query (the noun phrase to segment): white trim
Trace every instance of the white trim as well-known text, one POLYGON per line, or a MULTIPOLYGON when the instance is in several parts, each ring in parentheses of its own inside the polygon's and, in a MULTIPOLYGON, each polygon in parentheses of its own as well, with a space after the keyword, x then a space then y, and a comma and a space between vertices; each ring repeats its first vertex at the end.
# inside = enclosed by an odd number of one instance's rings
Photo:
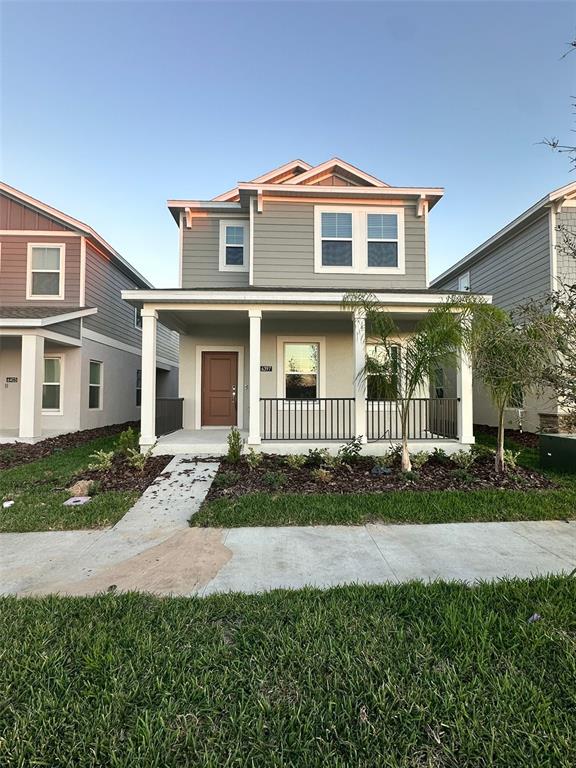
POLYGON ((337 169, 342 170, 366 182, 370 185, 380 188, 387 188, 390 186, 373 176, 338 158, 334 157, 316 166, 314 166, 307 171, 298 175, 292 183, 296 185, 304 184, 308 180, 322 174, 325 170, 329 175, 337 169))
POLYGON ((557 264, 558 259, 557 256, 556 217, 556 211, 554 206, 551 206, 549 212, 549 230, 550 252, 550 287, 551 291, 555 291, 557 287, 557 277, 558 273, 557 264))
POLYGON ((13 329, 0 327, 0 337, 16 337, 37 336, 47 340, 55 341, 65 346, 76 347, 81 347, 82 343, 80 339, 68 336, 48 330, 33 328, 29 329, 23 328, 13 329))
POLYGON ((424 231, 425 253, 425 271, 426 287, 428 288, 430 284, 429 275, 429 209, 428 202, 425 198, 423 204, 423 210, 422 214, 424 218, 424 231))
POLYGON ((253 256, 254 246, 254 198, 250 198, 249 213, 250 213, 249 224, 249 285, 253 285, 254 279, 254 260, 253 256))
POLYGON ((57 301, 65 300, 65 257, 66 245, 63 243, 27 242, 27 266, 26 289, 26 297, 28 300, 57 301), (33 272, 54 273, 58 272, 59 276, 59 293, 56 295, 41 295, 32 293, 32 276, 33 272), (49 248, 53 249, 58 248, 60 253, 58 270, 44 270, 32 269, 32 251, 36 248, 49 248))
POLYGON ((457 283, 457 290, 464 292, 471 292, 471 280, 470 269, 458 276, 457 283))
POLYGON ((366 207, 334 206, 314 205, 314 269, 315 273, 356 274, 376 274, 380 275, 395 274, 405 274, 405 241, 404 208, 398 207, 366 207), (349 213, 352 217, 352 266, 326 266, 322 264, 322 213, 349 213), (368 241, 367 218, 369 214, 386 214, 397 215, 397 241, 398 265, 394 267, 368 267, 368 241))
POLYGON ((0 327, 18 327, 16 328, 30 327, 39 328, 66 321, 85 317, 97 313, 97 309, 93 308, 69 312, 42 318, 1 318, 1 307, 0 310, 0 327))
MULTIPOLYGON (((124 351, 135 355, 141 358, 142 352, 141 348, 126 344, 118 340, 85 328, 82 328, 82 337, 92 341, 124 351)), ((157 366, 160 364, 173 368, 177 368, 179 364, 177 361, 171 361, 165 358, 157 356, 156 361, 157 366)))
MULTIPOLYGON (((195 429, 207 429, 208 427, 201 425, 201 406, 202 384, 202 352, 238 352, 237 388, 237 425, 238 429, 243 429, 244 413, 243 415, 244 401, 244 388, 245 384, 244 373, 244 346, 196 345, 195 386, 195 429)), ((225 427, 217 427, 221 429, 225 429, 225 427)))
MULTIPOLYGON (((284 164, 251 180, 254 183, 264 182, 280 177, 299 167, 309 170, 312 166, 304 161, 298 159, 284 164)), ((238 189, 236 187, 219 195, 212 200, 216 201, 225 201, 238 195, 238 189)))
POLYGON ((85 306, 86 280, 86 238, 82 235, 80 243, 80 286, 79 303, 81 307, 85 306))
POLYGON ((68 230, 0 230, 0 236, 31 236, 52 237, 56 237, 60 238, 65 237, 84 237, 81 233, 68 230))
MULTIPOLYGON (((317 398, 326 398, 326 336, 307 335, 306 334, 294 336, 277 336, 276 341, 276 356, 277 368, 276 397, 281 398, 285 398, 284 344, 288 343, 316 343, 319 347, 319 367, 317 375, 317 398)), ((294 407, 285 403, 284 408, 294 407)), ((314 407, 320 407, 320 403, 316 403, 314 407)))
POLYGON ((43 391, 44 385, 51 384, 55 386, 56 382, 49 383, 45 382, 45 361, 48 359, 58 359, 59 361, 60 375, 58 384, 59 388, 59 409, 47 409, 41 408, 41 412, 43 416, 62 416, 64 412, 63 406, 64 398, 64 355, 60 354, 47 354, 44 351, 43 359, 42 382, 42 392, 41 396, 43 400, 43 391))
MULTIPOLYGON (((234 272, 249 272, 250 266, 249 239, 249 221, 246 219, 220 219, 219 224, 219 271, 223 272, 227 271, 234 272), (226 228, 229 227, 242 227, 243 231, 243 261, 242 265, 228 265, 226 262, 226 228)), ((234 245, 230 247, 239 247, 234 245)))
POLYGON ((182 288, 183 286, 183 256, 184 234, 184 219, 182 211, 180 211, 179 218, 179 287, 182 288))
POLYGON ((103 411, 104 389, 104 365, 103 361, 89 359, 88 364, 88 411, 103 411), (92 384, 90 381, 90 365, 93 363, 99 366, 100 375, 98 384, 92 384), (90 407, 90 389, 97 386, 99 394, 99 403, 98 407, 90 407))

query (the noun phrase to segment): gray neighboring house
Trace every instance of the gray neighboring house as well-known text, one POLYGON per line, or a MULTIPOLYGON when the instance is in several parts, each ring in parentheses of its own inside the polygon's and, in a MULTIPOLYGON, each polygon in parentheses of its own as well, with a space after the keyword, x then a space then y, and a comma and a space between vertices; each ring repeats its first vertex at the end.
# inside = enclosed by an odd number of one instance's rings
MULTIPOLYGON (((567 228, 576 234, 576 181, 548 194, 431 282, 431 287, 443 291, 463 290, 491 294, 495 304, 509 311, 533 299, 541 298, 564 282, 576 282, 576 261, 563 245, 562 229, 567 228)), ((527 431, 535 432, 541 429, 558 432, 563 429, 563 413, 551 392, 538 397, 528 394, 518 406, 507 410, 506 426, 516 428, 521 425, 527 431)), ((474 423, 496 426, 497 421, 495 411, 482 387, 475 384, 474 411, 474 423)))
MULTIPOLYGON (((0 442, 35 442, 45 437, 139 419, 141 392, 141 319, 136 311, 121 300, 121 291, 129 289, 151 289, 152 285, 89 226, 0 181, 0 442)), ((178 334, 159 324, 154 369, 158 397, 177 396, 178 376, 178 334)))
MULTIPOLYGON (((174 453, 224 453, 227 433, 234 424, 244 433, 248 446, 265 446, 266 452, 302 452, 311 446, 326 446, 333 451, 352 436, 361 436, 369 453, 384 453, 400 436, 397 402, 402 395, 396 380, 391 381, 386 401, 358 376, 367 354, 382 355, 361 314, 343 309, 342 298, 352 288, 373 291, 395 319, 400 329, 393 354, 401 361, 403 345, 421 317, 446 299, 445 292, 428 289, 428 217, 443 195, 442 188, 393 186, 335 157, 315 167, 297 159, 209 200, 187 199, 167 202, 180 233, 180 285, 171 289, 122 291, 126 301, 143 312, 142 443, 143 450, 157 443, 156 397, 153 367, 157 322, 180 331, 180 395, 183 399, 182 428, 160 438, 154 451, 174 453)), ((410 413, 410 438, 413 450, 441 445, 448 451, 472 444, 472 376, 464 355, 450 397, 442 386, 424 385, 410 413)))

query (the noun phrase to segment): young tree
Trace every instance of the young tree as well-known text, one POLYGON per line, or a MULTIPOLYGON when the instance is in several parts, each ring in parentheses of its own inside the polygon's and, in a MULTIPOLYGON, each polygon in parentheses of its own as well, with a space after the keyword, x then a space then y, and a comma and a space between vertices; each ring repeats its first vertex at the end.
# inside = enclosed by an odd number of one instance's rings
POLYGON ((403 471, 411 471, 411 465, 408 443, 408 434, 410 407, 419 389, 427 384, 439 367, 456 367, 462 338, 460 321, 448 305, 442 305, 428 312, 401 346, 399 358, 392 353, 393 337, 398 335, 399 330, 390 314, 384 310, 377 298, 372 293, 350 292, 344 298, 344 308, 357 310, 365 314, 367 333, 374 341, 377 346, 385 350, 385 354, 379 357, 367 356, 365 366, 359 375, 376 383, 377 390, 387 392, 391 381, 397 379, 399 395, 396 401, 400 420, 402 443, 401 466, 403 471))

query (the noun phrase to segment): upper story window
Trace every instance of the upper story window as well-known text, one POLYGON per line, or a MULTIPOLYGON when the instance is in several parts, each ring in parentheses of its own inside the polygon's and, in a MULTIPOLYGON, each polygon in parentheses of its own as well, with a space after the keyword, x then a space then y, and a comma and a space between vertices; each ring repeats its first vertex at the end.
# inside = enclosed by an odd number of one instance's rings
POLYGON ((52 244, 28 243, 27 272, 27 299, 55 300, 64 298, 64 264, 65 244, 52 244))
POLYGON ((139 308, 135 307, 134 310, 134 324, 136 329, 142 330, 142 319, 141 312, 139 308))
MULTIPOLYGON (((401 274, 405 273, 404 250, 404 209, 400 208, 359 207, 315 206, 314 234, 315 238, 315 272, 371 274, 401 274)), ((424 251, 421 258, 426 259, 424 251)))
POLYGON ((248 222, 244 220, 221 220, 220 225, 219 248, 219 267, 220 271, 249 271, 248 254, 248 222))
POLYGON ((458 291, 463 291, 468 292, 471 290, 470 277, 470 273, 469 271, 461 275, 458 279, 458 291))

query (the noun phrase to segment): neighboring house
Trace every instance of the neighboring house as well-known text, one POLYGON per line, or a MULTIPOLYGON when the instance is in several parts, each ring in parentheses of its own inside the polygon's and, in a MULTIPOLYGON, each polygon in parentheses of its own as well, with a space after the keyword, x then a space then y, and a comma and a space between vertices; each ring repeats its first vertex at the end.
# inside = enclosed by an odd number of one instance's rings
MULTIPOLYGON (((250 447, 265 443, 267 451, 298 452, 316 443, 335 446, 354 436, 363 436, 372 452, 383 452, 400 436, 396 400, 402 394, 391 380, 389 400, 378 400, 358 375, 374 340, 366 339, 364 317, 342 309, 342 297, 351 289, 374 291, 401 326, 397 353, 401 359, 402 342, 421 316, 446 298, 441 292, 427 290, 427 228, 429 212, 442 196, 443 189, 393 187, 337 158, 315 167, 298 159, 210 200, 171 200, 167 204, 180 230, 180 287, 168 290, 126 290, 122 297, 143 311, 142 448, 156 442, 153 363, 155 331, 158 320, 180 332, 180 394, 184 401, 183 429, 160 440, 156 451, 205 452, 225 450, 226 434, 232 424, 244 432, 250 447)), ((445 397, 441 387, 422 391, 412 413, 409 431, 415 447, 441 444, 448 450, 473 442, 471 370, 464 359, 452 397, 445 397)))
MULTIPOLYGON (((576 231, 576 181, 547 195, 434 280, 430 286, 442 291, 465 290, 493 295, 493 303, 509 311, 532 300, 541 298, 559 286, 561 282, 574 282, 576 278, 576 261, 564 241, 563 231, 576 231)), ((508 409, 506 423, 510 427, 522 426, 525 430, 534 432, 542 428, 548 431, 558 431, 563 428, 562 410, 553 397, 553 392, 546 395, 526 395, 508 409)), ((496 412, 480 384, 475 386, 474 417, 475 423, 497 425, 496 412)))
MULTIPOLYGON (((5 184, 0 182, 0 442, 18 441, 33 442, 46 436, 139 419, 141 383, 141 317, 121 299, 121 290, 153 288, 146 280, 89 226, 5 184)), ((153 362, 158 395, 177 396, 178 338, 176 332, 158 326, 158 352, 153 362)))

